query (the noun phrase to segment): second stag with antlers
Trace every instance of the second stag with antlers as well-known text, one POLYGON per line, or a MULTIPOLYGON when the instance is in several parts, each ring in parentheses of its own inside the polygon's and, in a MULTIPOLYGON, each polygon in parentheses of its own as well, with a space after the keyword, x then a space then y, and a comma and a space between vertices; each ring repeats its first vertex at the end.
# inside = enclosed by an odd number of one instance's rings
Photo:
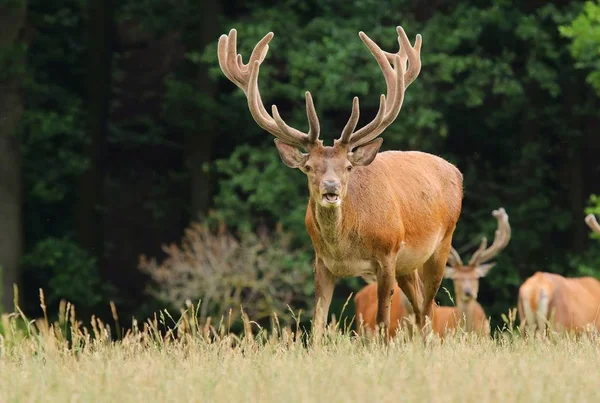
POLYGON ((307 133, 288 126, 281 117, 275 105, 267 112, 260 95, 258 84, 259 69, 267 54, 268 46, 274 35, 271 31, 259 41, 245 65, 237 50, 237 33, 235 29, 219 38, 218 51, 219 64, 226 77, 244 91, 251 115, 259 126, 273 135, 281 158, 288 167, 300 169, 308 178, 309 198, 305 220, 316 254, 314 269, 316 300, 312 334, 319 336, 324 328, 337 277, 376 275, 378 287, 377 322, 389 330, 390 305, 396 280, 414 307, 417 324, 422 327, 442 280, 454 230, 462 208, 462 174, 454 165, 437 156, 420 152, 379 151, 383 139, 378 138, 399 114, 407 87, 415 80, 421 69, 421 36, 417 35, 415 46, 411 45, 403 29, 397 26, 400 49, 397 53, 386 53, 362 31, 358 35, 375 58, 383 73, 387 88, 387 95, 381 95, 379 110, 371 122, 356 131, 359 115, 359 101, 355 96, 350 119, 332 146, 324 146, 319 138, 320 126, 310 92, 305 93, 309 128, 307 133))
POLYGON ((449 257, 445 277, 453 280, 455 292, 456 307, 441 307, 434 313, 439 317, 434 317, 434 325, 438 327, 437 332, 442 333, 451 328, 456 328, 460 321, 464 320, 465 329, 483 335, 489 336, 490 332, 489 324, 483 308, 477 300, 479 288, 479 279, 486 276, 488 272, 496 263, 487 263, 508 245, 511 237, 511 230, 507 214, 503 207, 491 212, 497 221, 497 229, 491 246, 487 247, 487 238, 483 237, 479 247, 472 256, 467 265, 463 264, 458 252, 452 247, 449 257))

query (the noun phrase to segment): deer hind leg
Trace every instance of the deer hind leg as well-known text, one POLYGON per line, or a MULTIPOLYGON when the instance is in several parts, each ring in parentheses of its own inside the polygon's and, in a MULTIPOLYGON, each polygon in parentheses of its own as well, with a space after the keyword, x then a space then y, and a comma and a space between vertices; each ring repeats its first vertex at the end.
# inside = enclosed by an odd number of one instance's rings
POLYGON ((452 236, 451 231, 442 241, 434 253, 423 266, 422 276, 423 280, 423 303, 422 308, 423 324, 425 324, 425 316, 429 317, 429 322, 428 329, 424 329, 422 324, 421 328, 425 334, 431 331, 432 321, 432 310, 434 299, 440 287, 444 274, 447 261, 451 246, 452 236))
POLYGON ((419 328, 423 327, 422 308, 423 299, 422 296, 422 286, 418 271, 418 269, 408 274, 402 275, 397 275, 396 278, 399 286, 412 306, 412 311, 415 316, 415 325, 419 328))

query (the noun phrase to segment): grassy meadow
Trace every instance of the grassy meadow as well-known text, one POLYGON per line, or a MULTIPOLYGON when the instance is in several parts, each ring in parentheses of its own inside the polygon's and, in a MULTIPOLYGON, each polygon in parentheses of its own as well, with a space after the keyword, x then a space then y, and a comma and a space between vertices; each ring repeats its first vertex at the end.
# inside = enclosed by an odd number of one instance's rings
POLYGON ((115 323, 108 325, 94 318, 88 325, 78 322, 73 307, 62 303, 59 319, 51 324, 47 319, 29 320, 19 313, 3 316, 0 346, 0 401, 5 402, 234 402, 243 401, 258 402, 281 401, 314 402, 382 401, 389 402, 590 402, 598 400, 600 376, 600 336, 593 334, 576 339, 555 334, 547 338, 522 338, 510 323, 492 339, 483 340, 470 335, 458 333, 442 342, 435 336, 411 341, 407 335, 398 335, 387 348, 377 339, 367 339, 352 332, 342 332, 334 325, 321 343, 308 346, 296 334, 307 335, 301 331, 275 326, 269 331, 245 320, 245 335, 228 334, 224 324, 201 324, 194 322, 193 307, 176 320, 163 312, 143 324, 135 324, 124 334, 113 337, 118 319, 115 311, 115 323))

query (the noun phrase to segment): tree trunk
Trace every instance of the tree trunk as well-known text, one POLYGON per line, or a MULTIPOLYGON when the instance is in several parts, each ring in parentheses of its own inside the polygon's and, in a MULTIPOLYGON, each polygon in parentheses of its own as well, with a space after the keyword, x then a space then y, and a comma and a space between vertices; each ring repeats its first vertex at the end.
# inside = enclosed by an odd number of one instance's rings
MULTIPOLYGON (((212 114, 206 113, 209 118, 204 119, 199 131, 195 133, 186 133, 185 148, 185 155, 186 165, 190 174, 190 204, 192 219, 206 212, 209 206, 211 194, 211 180, 209 172, 205 169, 205 165, 211 161, 212 153, 213 139, 218 129, 216 122, 210 118, 212 114)), ((209 0, 204 2, 200 33, 200 48, 203 49, 207 44, 215 41, 220 31, 218 22, 222 12, 221 0, 209 0)), ((198 93, 202 94, 209 99, 214 99, 217 93, 217 86, 209 77, 207 65, 201 62, 198 73, 198 93)))
POLYGON ((110 108, 111 86, 111 69, 113 49, 112 43, 113 35, 113 21, 114 5, 113 0, 91 0, 88 6, 88 26, 87 81, 88 96, 87 100, 88 112, 87 142, 84 148, 84 153, 90 164, 81 178, 78 211, 78 233, 80 244, 96 257, 101 266, 104 258, 104 240, 103 217, 106 141, 110 108))
POLYGON ((25 60, 25 51, 19 48, 22 30, 25 24, 26 8, 26 0, 18 0, 0 8, 0 191, 0 265, 1 287, 0 310, 7 310, 12 308, 13 294, 13 284, 19 284, 19 261, 21 256, 23 244, 22 208, 22 180, 20 146, 16 133, 23 113, 23 97, 20 86, 25 60))

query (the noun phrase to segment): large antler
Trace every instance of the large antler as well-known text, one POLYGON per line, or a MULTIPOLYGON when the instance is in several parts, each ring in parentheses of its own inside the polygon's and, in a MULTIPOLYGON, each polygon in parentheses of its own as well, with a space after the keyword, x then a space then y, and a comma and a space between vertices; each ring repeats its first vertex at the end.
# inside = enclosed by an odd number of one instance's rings
POLYGON ((459 254, 452 246, 448 257, 448 265, 451 267, 455 268, 459 268, 463 266, 463 263, 459 254))
POLYGON ((397 26, 399 49, 397 53, 393 54, 384 51, 363 32, 359 32, 360 37, 377 61, 383 73, 387 88, 387 97, 381 94, 380 101, 380 106, 377 114, 373 121, 355 132, 359 117, 359 102, 358 97, 354 97, 351 115, 338 141, 353 148, 371 141, 381 134, 397 117, 402 106, 405 90, 417 77, 421 68, 420 52, 422 41, 421 36, 417 34, 414 47, 410 43, 402 27, 397 26))
POLYGON ((599 234, 600 234, 600 225, 597 220, 595 216, 592 214, 590 214, 585 217, 585 221, 588 226, 595 232, 599 234))
POLYGON ((243 63, 241 54, 237 54, 237 33, 236 29, 231 29, 228 35, 221 35, 218 42, 218 58, 220 67, 226 77, 244 91, 252 117, 260 127, 269 132, 284 143, 301 147, 306 149, 318 139, 320 128, 318 119, 310 92, 306 91, 306 107, 309 124, 309 133, 304 133, 287 125, 280 116, 276 106, 272 106, 272 116, 266 111, 259 92, 258 81, 259 67, 264 60, 268 51, 268 44, 275 35, 271 32, 265 35, 257 44, 252 51, 248 64, 243 63))
POLYGON ((508 220, 508 216, 503 208, 501 208, 493 211, 492 214, 497 220, 498 224, 498 229, 496 230, 494 240, 491 246, 487 249, 487 238, 483 237, 479 248, 473 255, 468 264, 476 266, 488 261, 494 257, 508 245, 511 235, 511 229, 508 220))
MULTIPOLYGON (((469 266, 478 266, 488 261, 497 255, 500 251, 506 247, 509 242, 511 235, 511 230, 508 220, 508 216, 503 208, 493 211, 492 214, 498 220, 498 229, 496 230, 493 244, 487 249, 487 238, 483 237, 478 250, 474 253, 469 262, 469 266)), ((458 252, 452 247, 451 248, 448 258, 448 265, 453 268, 460 269, 463 265, 462 261, 458 252)))

